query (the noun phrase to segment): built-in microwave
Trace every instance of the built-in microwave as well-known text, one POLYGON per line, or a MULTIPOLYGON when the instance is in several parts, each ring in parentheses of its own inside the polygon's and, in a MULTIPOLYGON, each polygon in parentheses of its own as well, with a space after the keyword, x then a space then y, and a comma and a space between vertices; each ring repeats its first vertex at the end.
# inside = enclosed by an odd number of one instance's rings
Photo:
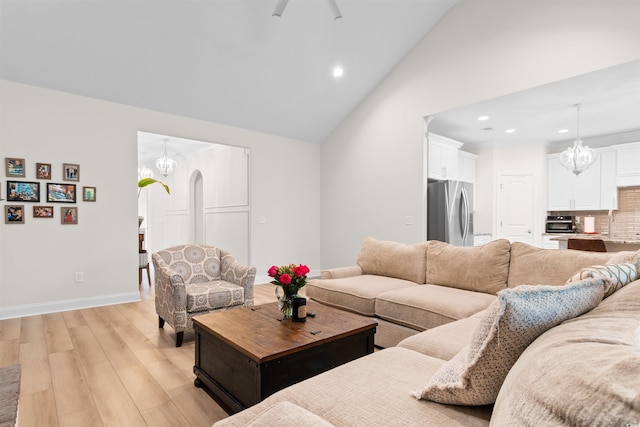
POLYGON ((546 225, 546 233, 576 233, 576 224, 574 216, 547 216, 546 225))

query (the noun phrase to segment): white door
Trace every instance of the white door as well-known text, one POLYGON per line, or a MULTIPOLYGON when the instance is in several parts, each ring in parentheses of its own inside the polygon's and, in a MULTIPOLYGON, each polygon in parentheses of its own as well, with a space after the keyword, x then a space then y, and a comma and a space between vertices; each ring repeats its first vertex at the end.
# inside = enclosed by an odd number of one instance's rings
POLYGON ((534 214, 534 175, 529 173, 517 174, 504 173, 499 175, 498 186, 498 213, 497 217, 498 221, 498 237, 507 239, 513 242, 522 242, 533 245, 534 214))

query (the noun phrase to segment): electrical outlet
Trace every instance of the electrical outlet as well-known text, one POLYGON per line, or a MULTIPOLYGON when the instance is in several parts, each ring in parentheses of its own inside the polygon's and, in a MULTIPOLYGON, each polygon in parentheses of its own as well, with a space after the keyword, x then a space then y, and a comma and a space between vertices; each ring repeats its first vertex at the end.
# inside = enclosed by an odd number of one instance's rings
POLYGON ((84 282, 85 278, 84 277, 84 273, 82 272, 75 272, 75 283, 80 283, 84 282))

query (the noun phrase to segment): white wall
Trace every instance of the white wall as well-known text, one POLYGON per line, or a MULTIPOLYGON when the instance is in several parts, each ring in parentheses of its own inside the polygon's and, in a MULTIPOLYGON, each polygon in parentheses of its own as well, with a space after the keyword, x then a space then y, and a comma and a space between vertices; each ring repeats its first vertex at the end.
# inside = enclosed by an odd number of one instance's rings
MULTIPOLYGON (((640 2, 633 0, 590 1, 558 0, 513 1, 473 0, 455 6, 377 88, 369 95, 322 145, 322 268, 354 264, 363 238, 370 236, 409 243, 422 240, 421 219, 426 214, 423 201, 422 128, 425 116, 640 58, 640 2), (404 216, 414 216, 414 225, 404 225, 404 216)), ((478 187, 478 199, 495 200, 492 192, 483 194, 478 187)), ((543 162, 535 160, 531 167, 537 167, 543 162)), ((503 166, 494 163, 494 173, 503 166)))
POLYGON ((199 242, 216 246, 230 251, 237 259, 246 264, 251 264, 249 231, 250 227, 249 179, 250 149, 225 145, 213 144, 209 150, 179 161, 177 172, 166 177, 155 177, 170 187, 172 195, 168 195, 160 185, 148 186, 142 191, 148 205, 146 223, 146 234, 147 250, 152 253, 167 247, 194 241, 191 232, 192 223, 190 206, 194 174, 198 172, 202 175, 202 198, 203 226, 204 235, 200 236, 199 242))
POLYGON ((79 185, 97 186, 97 203, 78 202, 79 225, 61 225, 58 207, 55 219, 33 219, 28 203, 25 225, 7 225, 0 220, 0 318, 13 317, 138 299, 137 236, 137 132, 143 131, 251 148, 251 209, 250 223, 252 264, 258 268, 258 275, 266 279, 266 271, 270 263, 306 263, 314 271, 318 271, 320 262, 319 145, 240 129, 4 81, 0 81, 0 158, 11 157, 26 158, 28 180, 34 181, 34 162, 52 163, 54 170, 53 182, 61 181, 61 163, 66 162, 81 164, 79 185), (74 271, 85 273, 85 283, 74 283, 74 271), (265 216, 268 222, 258 225, 258 216, 265 216))

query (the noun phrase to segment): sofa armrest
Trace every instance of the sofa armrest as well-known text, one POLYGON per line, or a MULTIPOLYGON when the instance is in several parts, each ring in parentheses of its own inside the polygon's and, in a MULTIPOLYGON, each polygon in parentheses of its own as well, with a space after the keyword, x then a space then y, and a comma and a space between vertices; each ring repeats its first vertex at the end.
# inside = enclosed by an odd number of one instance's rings
POLYGON ((155 287, 156 311, 159 316, 166 321, 177 331, 188 329, 187 324, 188 315, 187 317, 186 303, 187 299, 185 283, 182 277, 176 272, 156 253, 153 253, 152 260, 154 265, 155 287))
POLYGON ((342 267, 324 270, 321 271, 321 279, 335 279, 356 276, 362 275, 362 270, 358 265, 354 266, 342 267))
POLYGON ((236 284, 243 287, 245 291, 245 301, 244 306, 254 306, 254 282, 257 271, 256 267, 250 267, 239 262, 233 255, 226 251, 221 250, 221 279, 228 282, 236 284))

